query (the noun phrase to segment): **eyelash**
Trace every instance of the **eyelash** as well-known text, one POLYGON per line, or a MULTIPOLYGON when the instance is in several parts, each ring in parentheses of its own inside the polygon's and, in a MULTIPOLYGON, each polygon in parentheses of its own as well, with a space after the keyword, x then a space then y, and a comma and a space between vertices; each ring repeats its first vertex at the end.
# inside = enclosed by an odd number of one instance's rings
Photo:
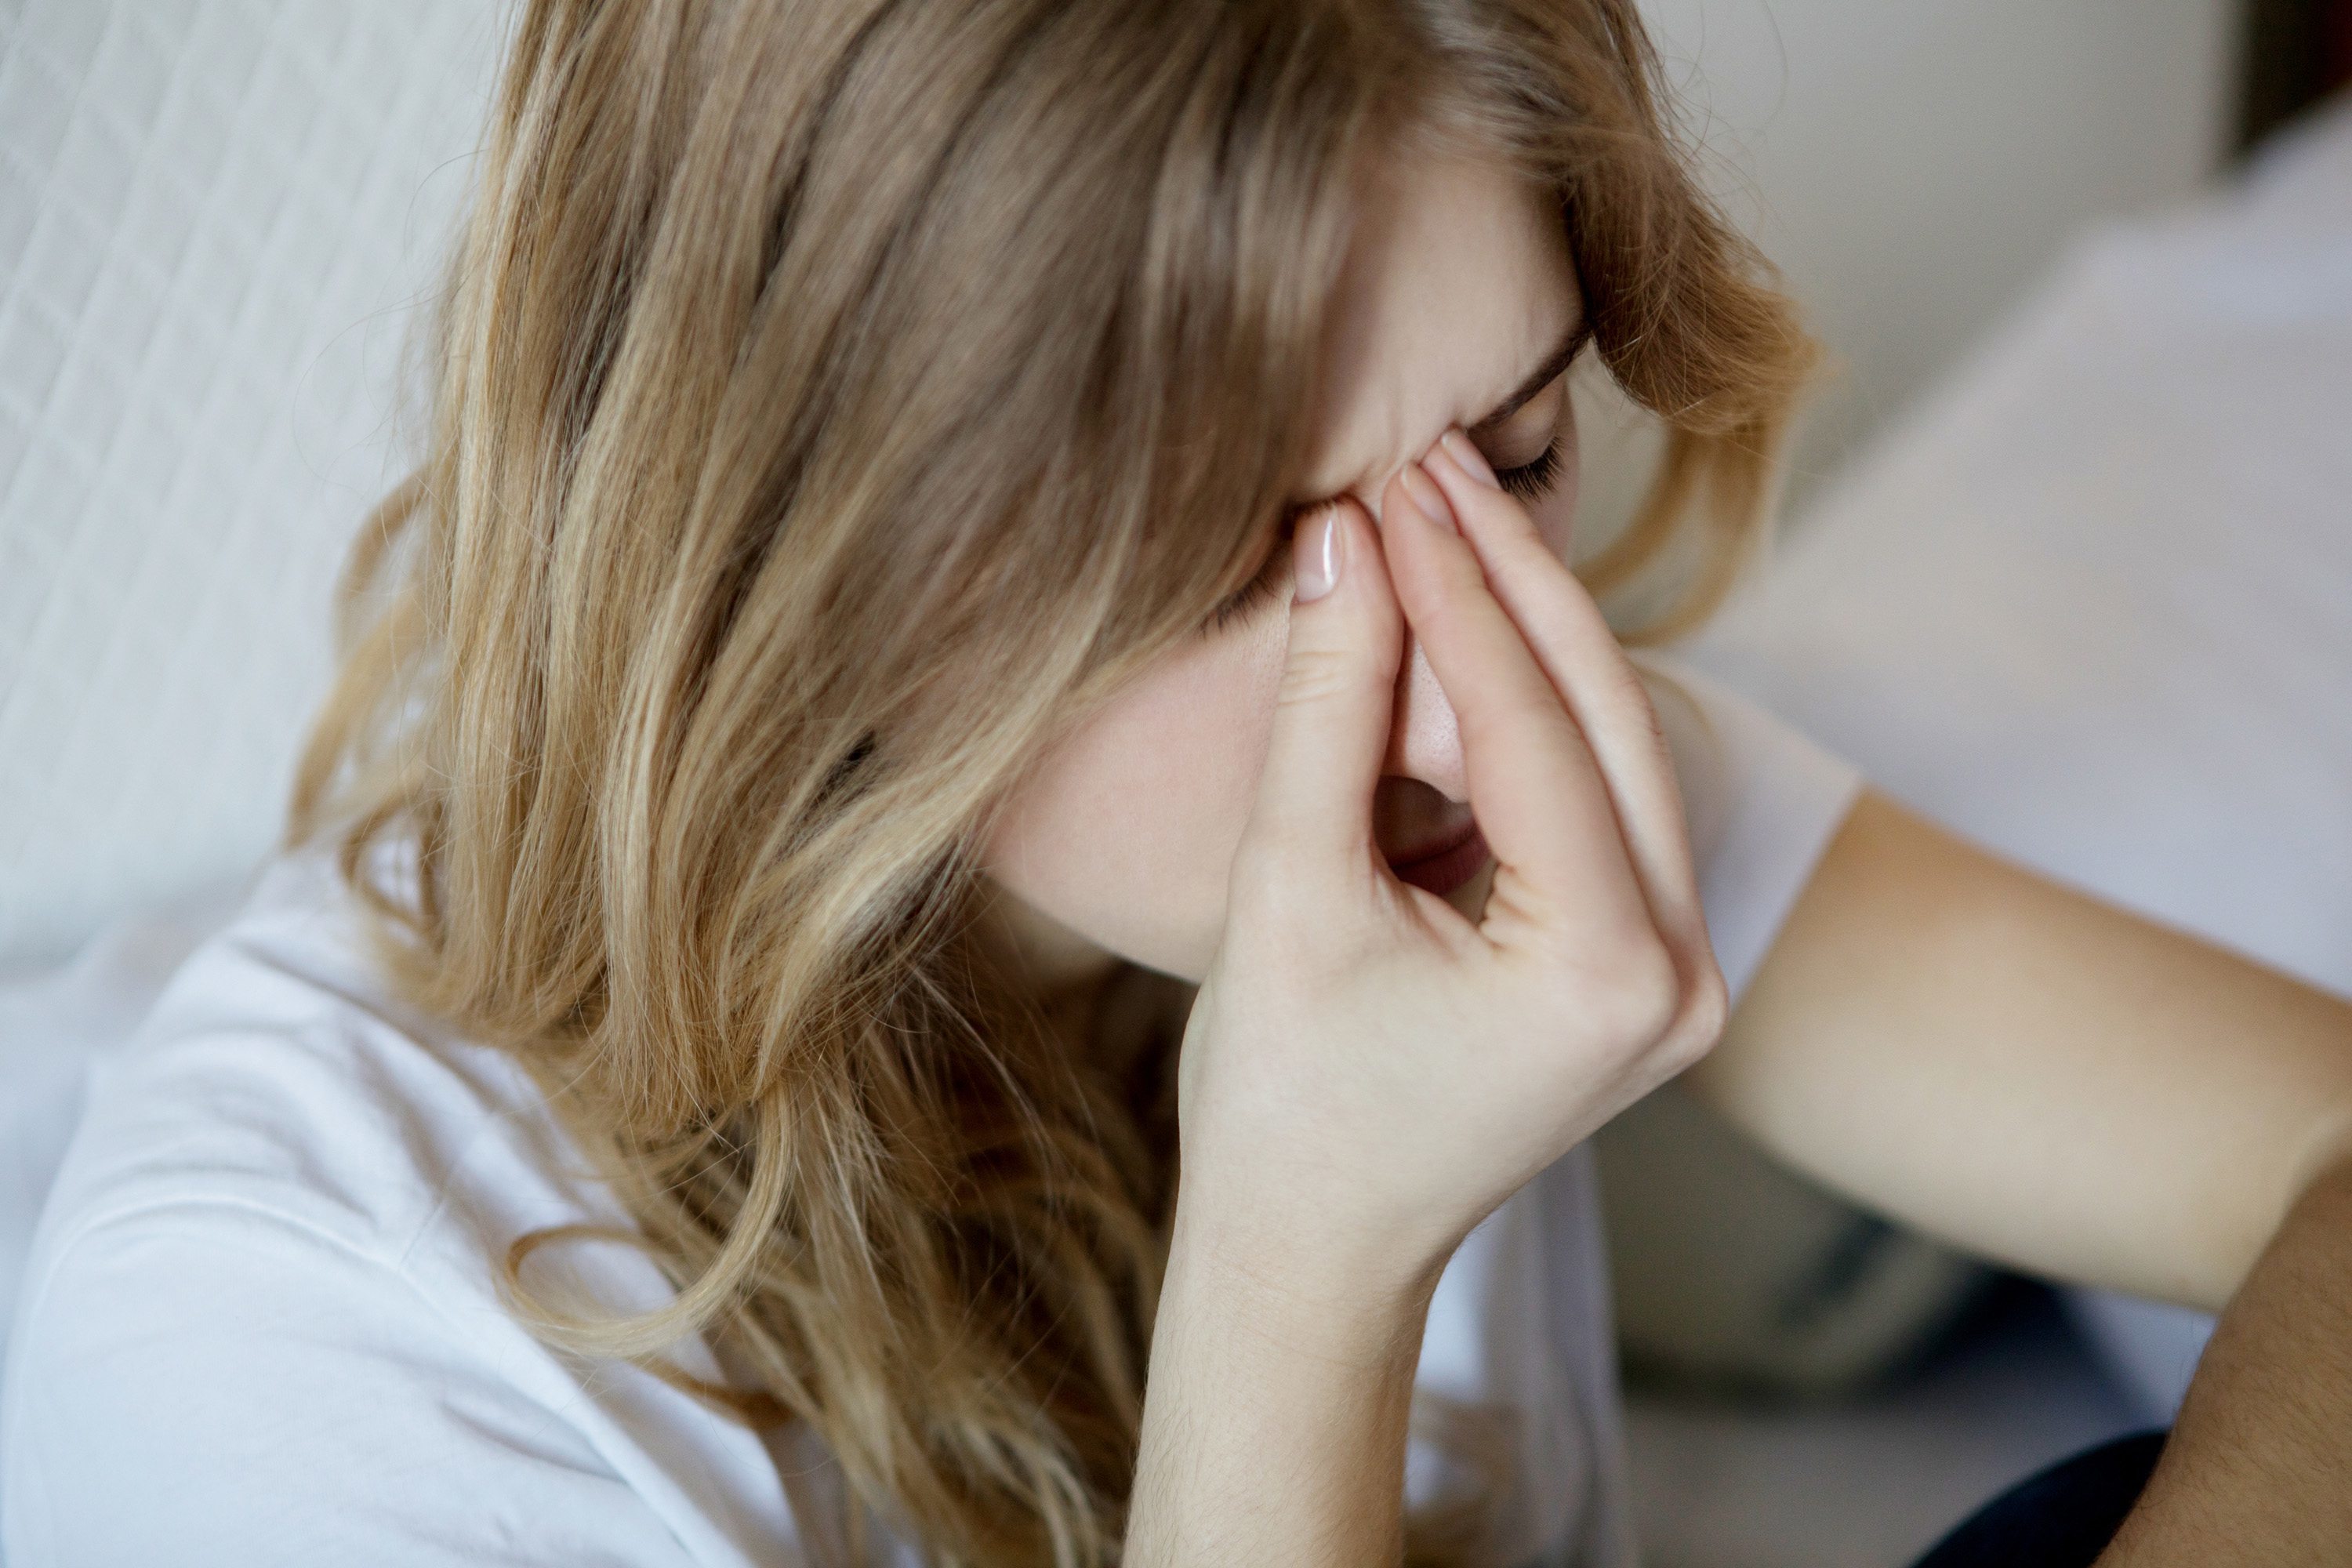
MULTIPOLYGON (((1220 629, 1244 618, 1274 597, 1283 574, 1278 568, 1286 562, 1288 528, 1255 576, 1216 606, 1212 615, 1213 627, 1220 629)), ((1556 482, 1565 449, 1565 435, 1559 432, 1538 456, 1526 464, 1495 470, 1499 486, 1523 501, 1531 501, 1546 494, 1556 482)))
POLYGON ((1559 465, 1564 459, 1565 437, 1557 431, 1552 440, 1536 458, 1514 468, 1496 469, 1496 476, 1502 488, 1523 500, 1532 500, 1549 492, 1557 481, 1559 465))

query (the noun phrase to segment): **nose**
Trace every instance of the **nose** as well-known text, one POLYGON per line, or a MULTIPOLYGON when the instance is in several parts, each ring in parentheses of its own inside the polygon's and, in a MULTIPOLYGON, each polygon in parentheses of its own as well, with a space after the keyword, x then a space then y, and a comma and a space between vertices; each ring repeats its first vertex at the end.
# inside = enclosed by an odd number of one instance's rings
POLYGON ((1466 803, 1468 795, 1457 717, 1423 652, 1418 638, 1408 630, 1398 678, 1383 776, 1410 778, 1424 783, 1455 803, 1466 803))

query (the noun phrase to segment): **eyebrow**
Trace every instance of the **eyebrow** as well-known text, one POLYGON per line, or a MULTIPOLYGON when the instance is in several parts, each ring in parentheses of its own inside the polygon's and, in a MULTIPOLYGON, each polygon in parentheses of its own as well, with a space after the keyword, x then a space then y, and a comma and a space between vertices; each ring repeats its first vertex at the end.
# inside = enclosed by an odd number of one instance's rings
MULTIPOLYGON (((1474 438, 1491 434, 1565 371, 1593 336, 1589 320, 1580 311, 1552 352, 1509 394, 1475 424, 1464 426, 1474 438)), ((1307 500, 1292 502, 1286 507, 1286 515, 1302 515, 1336 500, 1353 485, 1307 500)))
POLYGON ((1580 313, 1553 352, 1511 393, 1476 423, 1467 427, 1467 433, 1474 437, 1492 433, 1563 373, 1591 336, 1590 323, 1580 313))

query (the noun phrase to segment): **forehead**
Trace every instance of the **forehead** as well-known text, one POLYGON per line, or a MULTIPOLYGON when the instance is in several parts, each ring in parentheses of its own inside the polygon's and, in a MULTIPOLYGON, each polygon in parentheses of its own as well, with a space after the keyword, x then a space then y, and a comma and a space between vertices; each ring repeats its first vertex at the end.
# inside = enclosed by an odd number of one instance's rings
POLYGON ((1377 512, 1377 496, 1391 476, 1453 422, 1474 426, 1513 391, 1580 318, 1580 297, 1559 207, 1551 194, 1496 159, 1418 152, 1388 163, 1368 191, 1359 229, 1342 276, 1323 365, 1317 444, 1304 500, 1354 492, 1377 512))

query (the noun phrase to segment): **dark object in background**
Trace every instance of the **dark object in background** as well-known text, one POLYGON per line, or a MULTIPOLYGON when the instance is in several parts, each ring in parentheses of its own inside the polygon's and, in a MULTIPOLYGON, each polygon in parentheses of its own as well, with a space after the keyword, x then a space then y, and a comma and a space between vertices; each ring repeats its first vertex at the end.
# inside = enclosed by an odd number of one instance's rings
POLYGON ((1622 1113, 1594 1138, 1621 1353, 1629 1379, 1643 1385, 1774 1399, 1822 1397, 1859 1393, 1938 1345, 1995 1277, 1990 1269, 1917 1234, 1864 1213, 1781 1163, 1694 1095, 1670 1084, 1622 1113))
POLYGON ((1913 1568, 2088 1568, 2112 1540, 2142 1491, 2162 1451, 2168 1431, 2158 1429, 2116 1438, 2042 1470, 1996 1497, 1937 1542, 1913 1568))
POLYGON ((2237 151, 2243 152, 2284 122, 2352 81, 2352 0, 2249 0, 2242 29, 2242 84, 2237 131, 2237 151))

